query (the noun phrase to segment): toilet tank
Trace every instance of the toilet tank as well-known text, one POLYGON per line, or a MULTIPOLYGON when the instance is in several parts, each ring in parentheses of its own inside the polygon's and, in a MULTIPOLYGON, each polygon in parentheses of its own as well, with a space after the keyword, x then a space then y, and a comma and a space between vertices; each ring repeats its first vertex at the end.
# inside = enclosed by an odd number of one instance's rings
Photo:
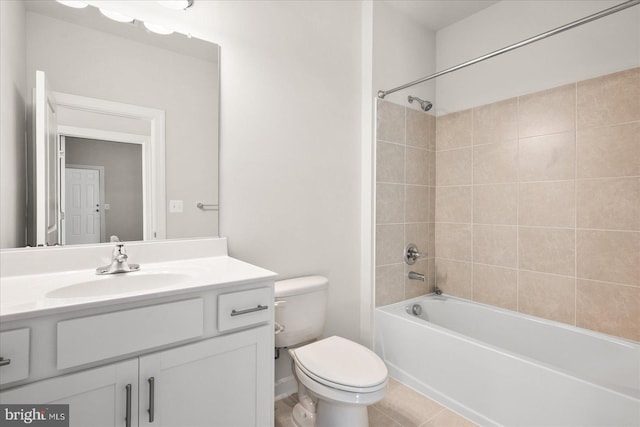
POLYGON ((275 318, 276 323, 284 327, 283 331, 275 335, 275 347, 290 347, 317 338, 323 333, 327 301, 328 279, 322 276, 307 276, 284 280, 275 282, 274 290, 276 303, 275 318))

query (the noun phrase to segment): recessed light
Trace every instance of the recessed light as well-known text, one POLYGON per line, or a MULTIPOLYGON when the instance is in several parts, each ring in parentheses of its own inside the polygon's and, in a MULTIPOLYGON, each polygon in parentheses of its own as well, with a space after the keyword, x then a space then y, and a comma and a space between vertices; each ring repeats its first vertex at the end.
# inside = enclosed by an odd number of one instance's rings
POLYGON ((134 18, 131 17, 120 13, 118 12, 112 11, 107 9, 99 8, 100 13, 104 15, 106 17, 115 21, 123 23, 129 23, 134 21, 134 18))
POLYGON ((175 31, 171 29, 162 25, 146 22, 144 22, 144 26, 150 31, 159 34, 163 35, 167 35, 171 34, 175 31))
POLYGON ((167 8, 175 10, 183 10, 187 9, 193 5, 194 1, 195 0, 160 0, 162 1, 157 1, 157 3, 167 8))
POLYGON ((57 2, 66 6, 79 9, 84 8, 88 6, 88 4, 82 1, 68 0, 56 0, 57 2))

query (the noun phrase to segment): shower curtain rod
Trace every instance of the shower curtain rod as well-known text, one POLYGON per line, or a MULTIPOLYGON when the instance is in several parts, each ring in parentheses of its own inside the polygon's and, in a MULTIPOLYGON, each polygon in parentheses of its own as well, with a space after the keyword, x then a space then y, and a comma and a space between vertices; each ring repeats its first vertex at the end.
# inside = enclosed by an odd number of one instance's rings
POLYGON ((567 24, 545 32, 519 42, 465 62, 403 85, 386 91, 380 90, 377 95, 381 100, 387 95, 407 88, 433 79, 440 76, 444 75, 483 61, 543 39, 582 25, 639 4, 640 0, 629 0, 625 2, 577 20, 567 24))

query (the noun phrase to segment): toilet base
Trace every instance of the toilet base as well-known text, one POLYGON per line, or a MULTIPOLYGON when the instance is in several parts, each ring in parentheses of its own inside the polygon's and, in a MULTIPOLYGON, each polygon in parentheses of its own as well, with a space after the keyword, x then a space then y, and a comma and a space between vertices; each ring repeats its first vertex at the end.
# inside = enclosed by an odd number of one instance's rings
MULTIPOLYGON (((316 404, 317 406, 317 412, 312 411, 314 408, 302 402, 297 403, 293 408, 291 416, 293 423, 296 427, 368 427, 368 415, 367 406, 363 405, 352 405, 319 399, 316 404)), ((307 395, 305 398, 311 400, 307 395)))
POLYGON ((314 427, 316 420, 316 405, 312 398, 305 393, 304 395, 300 396, 300 402, 295 405, 292 412, 292 421, 296 427, 314 427))
POLYGON ((317 404, 317 410, 315 427, 368 427, 368 413, 366 405, 352 405, 339 403, 320 399, 317 404))

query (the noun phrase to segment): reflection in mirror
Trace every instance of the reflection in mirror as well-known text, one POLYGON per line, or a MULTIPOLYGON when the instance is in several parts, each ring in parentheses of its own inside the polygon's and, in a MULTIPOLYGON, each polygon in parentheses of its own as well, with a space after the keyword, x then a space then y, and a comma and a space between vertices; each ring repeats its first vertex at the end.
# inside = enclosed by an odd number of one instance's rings
POLYGON ((111 234, 124 240, 218 236, 218 137, 219 49, 216 45, 178 34, 162 36, 145 31, 139 22, 126 24, 109 21, 94 8, 72 9, 51 0, 1 2, 3 122, 13 126, 3 127, 1 136, 2 188, 0 248, 45 244, 74 244, 109 241, 111 234), (43 70, 52 95, 49 104, 57 123, 47 135, 42 154, 38 153, 32 122, 36 117, 31 94, 36 85, 36 70, 43 70), (154 111, 163 119, 145 119, 127 112, 127 108, 154 111), (95 108, 91 105, 126 105, 126 110, 95 108), (70 100, 83 100, 81 109, 70 100), (198 202, 213 208, 197 208, 198 202))

